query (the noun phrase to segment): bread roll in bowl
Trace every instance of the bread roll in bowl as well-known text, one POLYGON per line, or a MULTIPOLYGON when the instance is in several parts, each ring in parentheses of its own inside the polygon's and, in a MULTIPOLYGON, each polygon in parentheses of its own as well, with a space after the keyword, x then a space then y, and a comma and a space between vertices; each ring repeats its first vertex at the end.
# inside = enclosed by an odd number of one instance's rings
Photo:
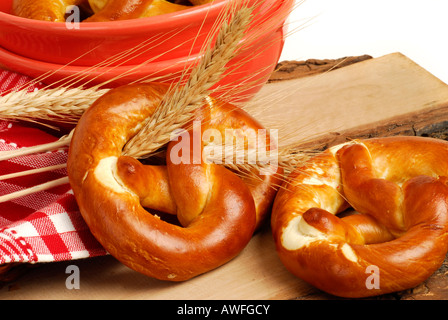
POLYGON ((429 138, 411 137, 389 137, 355 141, 333 147, 318 155, 292 173, 287 182, 279 191, 274 202, 271 223, 277 251, 283 263, 292 273, 325 292, 338 296, 355 298, 373 296, 412 288, 424 281, 442 265, 448 249, 448 142, 429 138), (351 206, 357 213, 341 217, 335 216, 344 211, 351 206))
MULTIPOLYGON (((68 167, 69 179, 81 213, 92 233, 110 254, 132 269, 157 279, 173 281, 184 281, 218 267, 238 255, 250 240, 254 232, 268 214, 280 180, 281 168, 252 178, 248 177, 243 179, 220 164, 208 163, 202 159, 203 143, 198 153, 194 152, 193 138, 190 147, 182 150, 185 161, 180 162, 171 156, 184 138, 170 141, 167 148, 166 165, 145 165, 133 158, 122 156, 123 148, 130 138, 134 136, 144 121, 154 113, 167 92, 169 85, 152 83, 130 85, 113 89, 97 100, 83 115, 76 127, 69 150, 68 167), (180 224, 168 222, 147 210, 162 211, 168 214, 176 214, 180 224)), ((202 132, 207 128, 223 132, 227 129, 256 130, 262 127, 244 111, 232 105, 211 100, 211 102, 198 110, 194 119, 200 122, 202 132)), ((268 141, 267 148, 272 148, 274 144, 268 141)))
MULTIPOLYGON (((191 5, 179 4, 164 0, 38 0, 13 0, 12 14, 25 18, 47 21, 64 22, 68 9, 73 6, 78 6, 90 16, 83 21, 90 22, 126 20, 155 16, 188 9, 191 5)), ((200 5, 211 2, 211 0, 195 0, 192 5, 200 5)))
POLYGON ((13 0, 12 7, 12 13, 17 16, 25 18, 45 21, 64 22, 67 8, 71 6, 82 6, 88 2, 85 0, 60 0, 56 1, 52 0, 42 0, 38 1, 34 0, 13 0))

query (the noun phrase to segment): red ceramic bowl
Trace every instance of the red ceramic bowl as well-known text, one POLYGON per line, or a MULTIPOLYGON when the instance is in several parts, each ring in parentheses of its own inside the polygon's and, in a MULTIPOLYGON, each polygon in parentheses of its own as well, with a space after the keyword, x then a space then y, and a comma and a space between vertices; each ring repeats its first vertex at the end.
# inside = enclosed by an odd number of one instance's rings
MULTIPOLYGON (((213 4, 194 7, 190 9, 161 16, 116 22, 100 22, 80 23, 80 29, 70 29, 63 23, 48 22, 21 18, 10 14, 11 0, 2 0, 0 4, 0 66, 34 77, 45 75, 43 82, 49 84, 62 84, 69 77, 81 79, 75 84, 97 85, 108 81, 107 86, 111 87, 146 78, 154 79, 162 82, 177 81, 179 75, 192 60, 199 57, 200 51, 209 32, 226 4, 226 0, 216 0, 213 4), (132 54, 116 58, 132 49, 132 54)), ((220 82, 218 86, 241 86, 245 89, 235 90, 244 99, 250 98, 268 78, 279 59, 283 47, 284 37, 284 22, 292 8, 294 0, 248 0, 249 4, 255 6, 255 15, 248 33, 243 40, 245 48, 230 64, 231 72, 220 82)))

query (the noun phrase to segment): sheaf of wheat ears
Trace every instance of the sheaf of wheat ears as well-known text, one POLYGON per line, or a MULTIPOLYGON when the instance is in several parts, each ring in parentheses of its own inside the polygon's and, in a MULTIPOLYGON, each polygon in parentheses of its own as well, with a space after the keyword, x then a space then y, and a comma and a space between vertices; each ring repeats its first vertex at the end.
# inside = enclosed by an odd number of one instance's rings
MULTIPOLYGON (((213 34, 210 34, 203 54, 198 64, 193 67, 185 85, 176 84, 153 116, 146 123, 135 137, 126 145, 124 153, 137 157, 143 157, 147 155, 169 141, 169 136, 173 130, 182 126, 191 118, 193 110, 203 104, 205 97, 211 93, 210 88, 219 81, 226 69, 226 65, 236 54, 241 41, 250 23, 253 9, 244 4, 237 6, 242 1, 229 1, 225 11, 216 24, 221 22, 214 47, 212 44, 213 34), (154 141, 147 141, 148 132, 157 137, 154 141)), ((100 89, 96 86, 89 88, 70 88, 64 87, 27 92, 27 90, 20 90, 10 92, 0 98, 0 119, 23 120, 33 122, 40 122, 47 120, 76 123, 92 102, 106 93, 110 89, 100 89)), ((68 140, 71 136, 65 136, 60 139, 68 140)))
MULTIPOLYGON (((126 145, 124 153, 139 158, 149 157, 158 149, 169 141, 170 136, 175 129, 181 127, 191 119, 192 113, 197 107, 203 105, 205 97, 211 93, 210 88, 219 81, 226 70, 226 65, 238 52, 240 43, 251 21, 251 16, 254 8, 246 6, 243 0, 231 0, 228 5, 225 12, 215 24, 215 30, 219 30, 214 47, 212 45, 213 33, 209 33, 209 38, 203 50, 203 54, 198 64, 192 68, 187 67, 183 77, 187 77, 186 85, 176 84, 158 109, 157 113, 147 121, 142 130, 126 145), (188 77, 189 68, 193 70, 188 77)), ((86 88, 81 87, 69 88, 62 86, 54 89, 37 90, 31 93, 26 90, 13 91, 0 98, 0 119, 22 120, 38 122, 42 120, 48 120, 72 123, 76 123, 91 103, 108 91, 97 86, 86 88)), ((303 159, 307 158, 306 154, 283 148, 278 153, 280 165, 288 171, 303 159)), ((115 57, 112 57, 100 65, 88 69, 95 70, 107 65, 111 62, 132 56, 133 50, 129 50, 115 57)), ((255 165, 243 163, 236 166, 226 165, 241 173, 247 171, 253 172, 260 164, 255 165)), ((72 135, 66 135, 57 142, 58 146, 69 145, 72 135)), ((80 74, 67 79, 71 84, 75 84, 86 74, 80 74)), ((141 49, 161 39, 150 39, 140 45, 141 49)), ((148 76, 147 80, 141 78, 141 82, 154 81, 148 76)), ((279 21, 271 18, 272 25, 279 21)), ((260 30, 258 34, 264 32, 260 30)), ((280 19, 285 17, 276 17, 280 19)))

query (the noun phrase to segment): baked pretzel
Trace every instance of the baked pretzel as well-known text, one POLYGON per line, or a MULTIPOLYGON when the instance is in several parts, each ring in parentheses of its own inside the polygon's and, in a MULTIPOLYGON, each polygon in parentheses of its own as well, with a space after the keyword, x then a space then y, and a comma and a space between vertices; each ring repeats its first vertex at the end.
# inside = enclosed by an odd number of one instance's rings
POLYGON ((277 194, 273 207, 271 223, 277 251, 282 262, 292 273, 325 292, 342 297, 365 297, 400 291, 414 287, 422 282, 441 266, 448 250, 448 160, 448 142, 429 138, 409 137, 391 137, 356 141, 330 148, 294 171, 277 194), (347 214, 348 207, 355 209, 355 214, 347 214))
POLYGON ((64 22, 67 9, 72 6, 77 6, 83 9, 83 11, 88 13, 89 17, 83 20, 87 22, 110 21, 132 19, 148 17, 165 14, 187 9, 194 5, 202 5, 210 2, 213 0, 195 0, 188 2, 175 3, 164 0, 37 0, 13 0, 12 13, 18 16, 31 19, 60 22, 64 22))
MULTIPOLYGON (((188 160, 180 162, 170 155, 176 154, 185 134, 191 135, 192 131, 187 131, 169 143, 166 152, 166 165, 149 165, 127 156, 122 156, 122 148, 136 132, 143 121, 152 115, 167 92, 169 85, 152 83, 128 85, 111 90, 99 99, 84 113, 76 127, 69 150, 68 165, 69 179, 81 213, 92 233, 110 254, 129 267, 146 275, 162 280, 183 281, 220 266, 239 254, 270 211, 276 192, 275 186, 280 183, 281 168, 243 179, 220 164, 208 163, 202 160, 204 141, 199 153, 195 151, 194 140, 190 139, 191 149, 182 151, 182 159, 188 160), (170 223, 160 212, 177 215, 177 221, 170 223)), ((212 100, 195 114, 195 121, 200 121, 202 133, 207 129, 217 130, 223 133, 226 129, 257 130, 262 127, 244 111, 231 105, 212 100)), ((267 150, 275 145, 268 140, 267 150)))

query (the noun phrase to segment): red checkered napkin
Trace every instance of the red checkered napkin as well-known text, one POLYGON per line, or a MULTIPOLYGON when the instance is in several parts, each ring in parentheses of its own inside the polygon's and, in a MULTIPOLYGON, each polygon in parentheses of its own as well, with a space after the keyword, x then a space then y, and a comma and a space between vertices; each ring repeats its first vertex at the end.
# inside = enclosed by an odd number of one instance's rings
MULTIPOLYGON (((69 185, 66 184, 0 204, 0 264, 15 262, 48 262, 70 260, 92 257, 106 254, 106 252, 91 234, 79 212, 76 201, 69 185)), ((0 151, 10 150, 42 144, 57 140, 57 138, 37 128, 13 122, 0 121, 0 151)), ((39 154, 24 156, 0 162, 0 175, 64 163, 67 159, 67 148, 39 154)), ((45 182, 66 176, 66 169, 60 169, 55 171, 0 181, 0 195, 7 194, 45 182)), ((0 71, 0 94, 28 82, 30 78, 6 71, 0 71)), ((29 90, 37 90, 40 86, 36 84, 29 90)))

